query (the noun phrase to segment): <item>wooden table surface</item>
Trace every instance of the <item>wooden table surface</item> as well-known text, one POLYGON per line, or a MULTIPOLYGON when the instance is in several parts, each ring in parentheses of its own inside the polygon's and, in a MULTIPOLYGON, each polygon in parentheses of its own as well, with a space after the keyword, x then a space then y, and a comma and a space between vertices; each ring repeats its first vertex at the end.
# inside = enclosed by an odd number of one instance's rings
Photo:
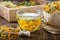
MULTIPOLYGON (((60 40, 60 35, 54 35, 48 32, 43 29, 40 30, 35 32, 31 34, 31 37, 21 37, 15 40, 60 40)), ((5 25, 15 27, 19 26, 17 24, 17 22, 9 23, 4 19, 1 17, 0 18, 0 25, 5 25)))

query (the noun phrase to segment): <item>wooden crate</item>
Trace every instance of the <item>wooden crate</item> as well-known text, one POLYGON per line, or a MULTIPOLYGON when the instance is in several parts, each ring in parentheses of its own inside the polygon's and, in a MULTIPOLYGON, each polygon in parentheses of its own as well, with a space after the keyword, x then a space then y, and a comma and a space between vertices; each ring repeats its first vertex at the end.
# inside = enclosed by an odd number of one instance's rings
POLYGON ((45 0, 32 0, 34 1, 38 4, 42 4, 45 3, 45 0))
POLYGON ((13 22, 16 21, 16 13, 18 10, 22 10, 31 9, 40 9, 41 11, 42 7, 41 5, 38 5, 30 7, 18 8, 8 8, 4 6, 0 5, 0 16, 1 16, 9 22, 13 22))
POLYGON ((4 0, 0 0, 0 2, 2 1, 4 0))

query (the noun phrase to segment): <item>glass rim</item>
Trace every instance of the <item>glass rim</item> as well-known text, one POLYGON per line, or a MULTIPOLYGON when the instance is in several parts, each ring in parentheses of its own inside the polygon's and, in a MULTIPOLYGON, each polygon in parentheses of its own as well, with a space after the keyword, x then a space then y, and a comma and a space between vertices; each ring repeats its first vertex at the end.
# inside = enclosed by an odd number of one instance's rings
MULTIPOLYGON (((26 14, 31 13, 29 12, 25 12, 24 10, 19 10, 16 12, 16 16, 17 15, 21 17, 23 16, 22 14, 28 13, 26 14), (21 13, 21 11, 22 11, 22 12, 21 13), (19 14, 19 12, 20 12, 20 13, 19 14)), ((40 10, 36 10, 35 9, 36 13, 35 12, 30 12, 32 13, 35 15, 33 16, 34 15, 30 16, 31 17, 39 17, 41 12, 40 10)), ((27 15, 24 17, 30 17, 27 15)), ((27 11, 27 10, 26 9, 26 11, 27 11)), ((42 14, 41 13, 41 15, 42 15, 42 14)))

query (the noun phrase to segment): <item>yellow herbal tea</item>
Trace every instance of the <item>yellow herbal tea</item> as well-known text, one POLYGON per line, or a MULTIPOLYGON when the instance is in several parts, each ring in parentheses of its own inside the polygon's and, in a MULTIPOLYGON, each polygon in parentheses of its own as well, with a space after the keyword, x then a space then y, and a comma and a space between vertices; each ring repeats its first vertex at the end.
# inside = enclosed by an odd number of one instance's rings
POLYGON ((21 14, 22 15, 17 14, 17 20, 21 30, 30 31, 32 32, 37 30, 41 27, 42 21, 40 17, 39 18, 39 14, 33 13, 25 13, 21 14))

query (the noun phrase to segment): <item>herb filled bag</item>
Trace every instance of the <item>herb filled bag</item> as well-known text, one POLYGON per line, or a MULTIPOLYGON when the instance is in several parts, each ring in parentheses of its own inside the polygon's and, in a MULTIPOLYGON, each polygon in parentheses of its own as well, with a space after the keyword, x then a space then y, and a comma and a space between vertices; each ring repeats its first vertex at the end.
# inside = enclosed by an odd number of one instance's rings
POLYGON ((53 2, 47 3, 44 7, 44 15, 45 23, 47 23, 54 26, 55 27, 51 27, 53 28, 60 29, 60 1, 55 1, 57 2, 53 2), (59 27, 56 27, 57 26, 59 27))

